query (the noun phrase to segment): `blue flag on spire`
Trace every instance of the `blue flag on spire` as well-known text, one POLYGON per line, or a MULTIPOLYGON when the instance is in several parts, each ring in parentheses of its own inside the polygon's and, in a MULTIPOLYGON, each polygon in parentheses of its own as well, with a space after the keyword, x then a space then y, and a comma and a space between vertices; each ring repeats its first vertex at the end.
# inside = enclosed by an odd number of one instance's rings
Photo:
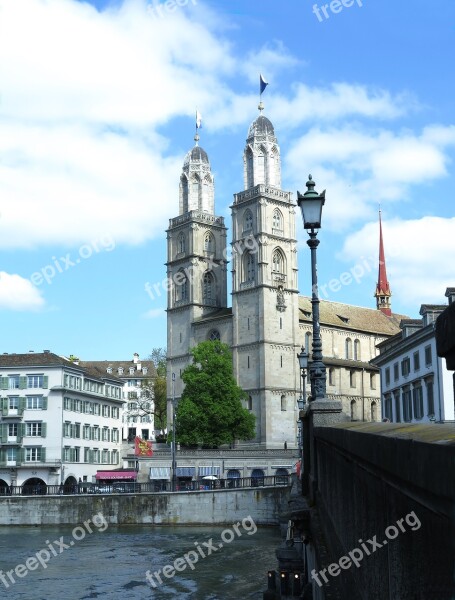
POLYGON ((266 81, 262 75, 261 73, 260 76, 260 94, 261 96, 267 86, 268 85, 269 85, 267 81, 266 81))

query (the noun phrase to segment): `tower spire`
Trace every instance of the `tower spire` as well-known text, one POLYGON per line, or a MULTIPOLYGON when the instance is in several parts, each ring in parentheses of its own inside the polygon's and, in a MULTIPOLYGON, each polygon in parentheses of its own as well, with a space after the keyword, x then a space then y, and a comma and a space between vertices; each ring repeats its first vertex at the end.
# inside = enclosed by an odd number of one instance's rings
POLYGON ((377 309, 384 313, 386 315, 390 317, 392 313, 390 300, 391 296, 390 286, 387 277, 385 258, 382 229, 381 210, 379 207, 379 262, 378 279, 375 294, 377 305, 377 309))

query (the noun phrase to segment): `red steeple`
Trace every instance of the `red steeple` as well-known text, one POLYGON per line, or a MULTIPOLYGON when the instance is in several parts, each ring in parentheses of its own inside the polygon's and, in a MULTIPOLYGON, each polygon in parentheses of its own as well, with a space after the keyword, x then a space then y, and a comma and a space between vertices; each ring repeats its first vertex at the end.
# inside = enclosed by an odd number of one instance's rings
POLYGON ((385 315, 390 316, 392 314, 390 302, 391 293, 389 283, 387 278, 385 258, 383 240, 382 231, 381 210, 379 210, 379 230, 380 234, 379 247, 379 263, 378 282, 376 288, 375 295, 377 302, 377 309, 384 313, 385 315))

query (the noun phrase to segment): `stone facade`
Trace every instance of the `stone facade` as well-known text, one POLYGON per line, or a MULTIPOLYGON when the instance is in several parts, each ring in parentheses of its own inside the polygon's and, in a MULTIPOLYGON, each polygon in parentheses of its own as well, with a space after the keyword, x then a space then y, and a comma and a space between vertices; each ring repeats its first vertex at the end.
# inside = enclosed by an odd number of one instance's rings
MULTIPOLYGON (((248 394, 247 407, 256 415, 256 438, 253 443, 268 448, 282 448, 286 441, 290 448, 297 445, 298 398, 301 376, 296 356, 303 345, 311 354, 312 311, 310 299, 298 295, 297 245, 295 223, 296 206, 291 193, 281 189, 281 166, 280 151, 272 122, 261 114, 249 128, 244 154, 244 190, 236 193, 231 207, 232 221, 231 250, 226 247, 227 235, 223 217, 215 215, 213 179, 207 154, 197 144, 185 157, 180 184, 180 215, 171 220, 167 231, 168 249, 168 414, 172 415, 172 398, 178 399, 182 392, 181 373, 190 360, 189 348, 206 339, 219 339, 232 347, 234 372, 239 384, 248 394), (227 304, 227 265, 229 261, 232 269, 232 309, 227 304)), ((376 354, 376 344, 397 333, 400 316, 389 316, 380 311, 321 300, 321 328, 324 360, 327 366, 327 394, 330 399, 341 400, 344 412, 354 420, 379 420, 381 412, 378 369, 368 363, 376 354)))

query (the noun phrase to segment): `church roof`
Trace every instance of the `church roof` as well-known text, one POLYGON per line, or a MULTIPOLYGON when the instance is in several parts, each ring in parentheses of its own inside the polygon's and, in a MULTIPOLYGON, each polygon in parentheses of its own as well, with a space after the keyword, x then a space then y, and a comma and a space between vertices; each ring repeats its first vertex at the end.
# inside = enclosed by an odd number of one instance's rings
POLYGON ((205 150, 196 144, 186 155, 184 160, 184 164, 188 164, 190 162, 196 161, 203 162, 209 164, 208 156, 205 150))
MULTIPOLYGON (((346 330, 361 331, 391 336, 401 331, 399 326, 401 319, 407 319, 407 316, 394 313, 390 316, 386 315, 379 310, 361 307, 335 302, 324 300, 320 300, 320 324, 324 326, 335 327, 346 330)), ((299 321, 312 323, 312 311, 311 298, 299 296, 299 321)))
POLYGON ((266 117, 260 114, 250 126, 248 133, 248 138, 252 137, 256 135, 268 135, 275 136, 274 128, 272 122, 266 117))

